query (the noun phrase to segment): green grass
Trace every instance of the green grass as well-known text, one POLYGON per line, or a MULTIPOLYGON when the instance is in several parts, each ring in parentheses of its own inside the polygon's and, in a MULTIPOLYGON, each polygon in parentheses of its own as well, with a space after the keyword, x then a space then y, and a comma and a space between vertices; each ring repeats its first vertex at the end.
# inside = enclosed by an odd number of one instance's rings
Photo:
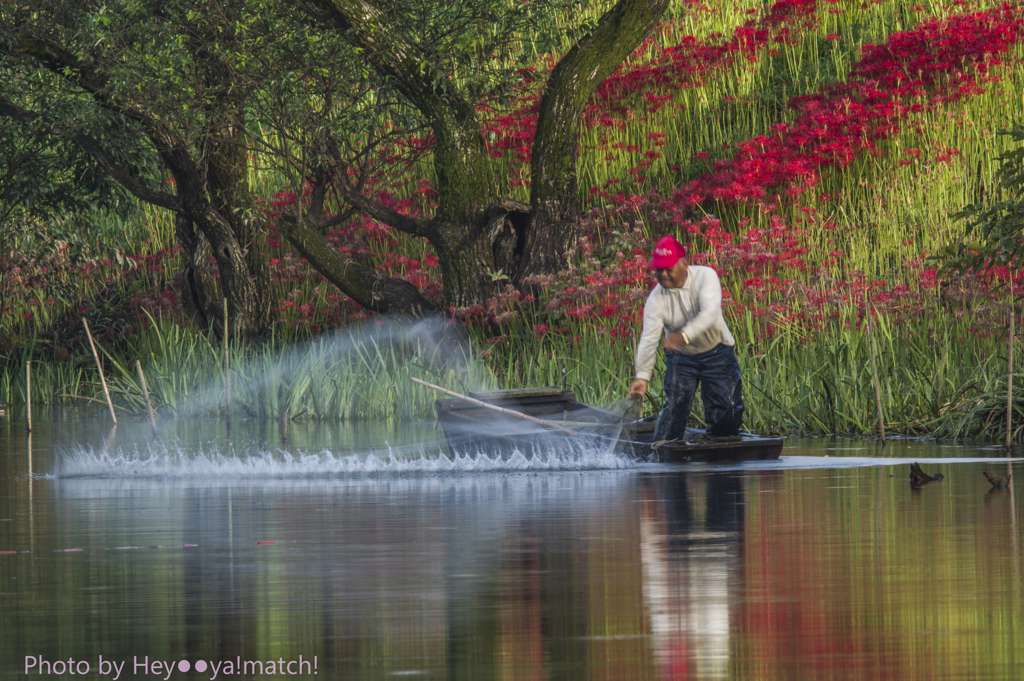
MULTIPOLYGON (((117 413, 145 414, 145 401, 135 361, 140 363, 153 405, 159 414, 178 416, 227 416, 230 396, 230 414, 236 417, 279 418, 320 420, 411 419, 431 417, 437 392, 414 385, 411 376, 463 392, 496 386, 489 367, 473 357, 470 345, 461 343, 462 333, 455 328, 444 334, 427 324, 407 329, 391 324, 369 324, 301 343, 277 345, 272 338, 265 346, 229 346, 227 366, 223 347, 191 329, 157 320, 134 338, 134 346, 115 355, 100 347, 107 382, 117 413), (230 374, 230 395, 226 378, 230 374)), ((84 368, 77 362, 35 362, 32 377, 33 403, 86 401, 100 405, 105 404, 95 364, 84 368)), ((0 385, 7 402, 25 402, 25 376, 8 369, 0 385)))
MULTIPOLYGON (((922 288, 918 260, 963 237, 963 225, 949 217, 991 184, 997 158, 1012 142, 995 133, 1024 118, 1024 52, 1020 49, 997 71, 1003 80, 980 95, 908 117, 882 145, 885 156, 864 156, 845 168, 823 169, 819 187, 775 212, 801 229, 805 268, 777 266, 770 274, 794 281, 798 291, 821 292, 833 283, 872 278, 921 294, 923 309, 911 315, 881 312, 874 337, 887 432, 961 438, 1004 436, 1006 373, 1005 312, 989 301, 979 310, 961 293, 944 299, 922 288), (960 153, 944 159, 940 146, 948 144, 960 153)), ((300 333, 285 323, 265 345, 230 348, 231 414, 258 418, 327 419, 431 418, 436 394, 409 381, 413 375, 457 391, 530 385, 563 385, 589 404, 610 404, 624 397, 632 371, 633 343, 627 338, 611 338, 602 321, 558 318, 566 333, 538 335, 536 324, 556 314, 525 311, 495 331, 474 329, 475 342, 458 357, 440 362, 431 348, 408 343, 395 328, 390 335, 375 334, 372 324, 300 343, 300 333)), ((789 99, 844 79, 861 46, 960 8, 929 2, 888 1, 823 5, 818 23, 772 54, 765 47, 756 63, 737 60, 705 73, 699 83, 672 91, 670 104, 649 112, 640 105, 621 128, 585 130, 581 142, 581 189, 589 206, 607 202, 590 198, 588 188, 620 179, 617 191, 667 194, 731 153, 731 146, 793 119, 789 99), (665 136, 641 183, 628 183, 629 171, 652 146, 651 133, 665 136), (693 160, 701 152, 708 154, 708 163, 693 160)), ((803 293, 756 293, 743 287, 744 273, 737 270, 722 280, 737 306, 727 312, 744 372, 748 427, 762 431, 861 434, 877 432, 875 396, 867 335, 860 326, 862 306, 841 295, 821 311, 828 320, 820 330, 781 321, 772 335, 750 311, 775 306, 792 313, 808 307, 803 293)), ((108 380, 119 412, 140 414, 144 408, 134 360, 141 361, 157 410, 168 415, 225 415, 227 408, 223 348, 195 330, 160 319, 105 356, 108 380)), ((21 325, 20 338, 36 338, 17 350, 0 376, 0 400, 25 402, 25 361, 38 358, 47 330, 61 310, 78 305, 80 297, 29 308, 25 296, 7 314, 21 325)), ((76 355, 65 361, 39 362, 33 365, 33 402, 103 401, 92 357, 76 355)), ((708 42, 719 41, 764 4, 746 1, 712 12, 673 7, 652 48, 671 46, 688 34, 708 42)), ((174 243, 173 220, 163 211, 142 207, 133 221, 104 221, 102 239, 113 249, 139 243, 137 255, 156 254, 174 243)), ((336 291, 302 272, 280 284, 278 293, 325 311, 336 291)), ((772 218, 754 206, 714 205, 713 211, 732 232, 761 228, 772 218)), ((511 180, 529 178, 529 166, 507 159, 493 159, 493 172, 504 193, 526 200, 525 190, 509 190, 511 180)), ((418 179, 433 177, 429 159, 391 178, 398 198, 412 197, 418 179)), ((249 177, 255 192, 269 196, 288 187, 279 172, 253 164, 249 177)), ((421 261, 430 251, 423 240, 395 236, 396 243, 374 243, 380 253, 395 251, 421 261)), ((594 252, 614 253, 621 226, 599 232, 594 252)), ((127 267, 113 267, 106 285, 127 289, 136 286, 127 267)), ((638 213, 642 235, 651 238, 664 226, 638 213)), ((645 407, 649 413, 660 408, 661 391, 656 379, 645 407)), ((153 279, 169 280, 179 263, 169 257, 153 279)), ((1019 440, 1024 419, 1012 426, 1019 440)))
MULTIPOLYGON (((482 360, 471 343, 461 348, 449 338, 418 343, 416 334, 396 326, 355 328, 303 344, 230 347, 231 412, 235 417, 288 418, 295 420, 430 419, 438 393, 412 383, 411 376, 463 393, 473 390, 551 385, 575 391, 581 401, 601 405, 620 403, 632 378, 632 342, 624 338, 612 343, 604 330, 584 323, 564 334, 539 337, 522 317, 503 326, 501 341, 488 344, 482 360)), ((766 343, 746 340, 754 324, 748 317, 728 320, 738 340, 737 352, 743 372, 747 428, 763 432, 871 435, 878 431, 868 335, 862 324, 862 308, 848 306, 822 331, 810 337, 800 329, 781 333, 766 343)), ((1006 334, 981 336, 968 330, 970 319, 936 329, 925 322, 899 325, 879 314, 873 333, 887 434, 926 435, 964 439, 987 435, 1001 440, 1005 431, 1006 379, 1006 334)), ((140 335, 138 345, 117 358, 105 353, 106 378, 118 412, 143 415, 145 408, 134 360, 141 362, 153 403, 160 414, 178 416, 226 416, 224 348, 192 330, 158 321, 140 335)), ((35 362, 32 375, 33 403, 88 401, 103 409, 104 399, 91 357, 72 362, 35 362)), ((0 373, 0 389, 7 402, 25 402, 24 364, 21 371, 0 373)), ((644 406, 645 414, 659 411, 664 394, 656 378, 644 406)), ((1024 376, 1015 376, 1015 411, 1024 415, 1024 376)), ((694 424, 703 423, 699 397, 694 409, 694 424)), ((654 376, 661 376, 664 362, 659 354, 654 376)), ((1017 424, 1013 437, 1020 439, 1022 427, 1017 424)))

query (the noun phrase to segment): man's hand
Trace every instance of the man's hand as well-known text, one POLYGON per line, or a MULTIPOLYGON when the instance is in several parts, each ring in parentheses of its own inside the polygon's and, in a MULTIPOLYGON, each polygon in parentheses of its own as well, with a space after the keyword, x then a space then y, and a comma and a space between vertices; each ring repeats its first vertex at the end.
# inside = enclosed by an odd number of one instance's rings
POLYGON ((628 395, 631 398, 635 396, 642 397, 645 395, 648 385, 647 379, 637 378, 631 384, 628 395))
POLYGON ((671 331, 667 333, 665 340, 665 346, 668 350, 677 351, 685 345, 689 345, 689 340, 683 331, 671 331))

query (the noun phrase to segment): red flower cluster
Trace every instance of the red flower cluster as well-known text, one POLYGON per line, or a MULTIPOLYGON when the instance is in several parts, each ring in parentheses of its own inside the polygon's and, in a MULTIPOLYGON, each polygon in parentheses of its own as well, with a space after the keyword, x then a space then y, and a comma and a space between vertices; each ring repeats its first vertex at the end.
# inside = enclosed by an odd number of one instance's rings
MULTIPOLYGON (((687 36, 680 44, 663 49, 641 64, 620 66, 598 89, 592 110, 596 115, 596 123, 608 126, 616 124, 608 113, 615 113, 626 116, 634 115, 636 107, 629 106, 638 95, 645 100, 647 112, 655 111, 672 99, 670 95, 660 95, 663 91, 672 92, 700 84, 708 71, 729 67, 738 57, 752 63, 758 61, 761 51, 772 44, 796 42, 800 31, 817 26, 818 0, 777 0, 762 17, 735 29, 732 38, 720 44, 704 44, 692 36, 687 36)), ((646 52, 653 39, 649 37, 637 52, 646 52)), ((826 0, 826 4, 838 4, 839 0, 826 0)), ((664 31, 670 27, 667 23, 660 28, 664 31)))
POLYGON ((686 205, 696 205, 710 199, 721 202, 748 202, 770 208, 778 205, 782 197, 798 195, 818 185, 820 169, 829 166, 843 168, 865 153, 883 154, 878 144, 899 130, 902 119, 984 91, 980 83, 998 80, 991 70, 1022 36, 1024 12, 1019 6, 1004 5, 996 9, 924 22, 913 30, 892 35, 884 44, 865 46, 861 60, 852 68, 848 82, 831 86, 814 95, 795 98, 789 105, 799 112, 793 123, 775 125, 771 133, 740 143, 733 158, 716 162, 713 172, 694 181, 676 193, 675 200, 686 205))
MULTIPOLYGON (((795 42, 801 31, 816 26, 817 0, 777 0, 762 17, 735 29, 732 38, 719 44, 708 44, 688 35, 679 44, 660 50, 653 49, 654 38, 648 38, 635 50, 633 55, 599 86, 585 113, 585 123, 590 130, 599 127, 615 130, 625 130, 626 122, 656 111, 671 103, 674 92, 702 84, 710 72, 730 67, 739 58, 751 63, 757 62, 761 53, 774 44, 795 42)), ((530 163, 541 95, 537 91, 514 113, 491 117, 483 128, 493 157, 509 157, 522 163, 530 163)), ((639 153, 638 147, 616 143, 605 149, 639 153)), ((633 172, 638 175, 658 152, 646 151, 647 159, 640 162, 633 172)), ((669 21, 659 27, 664 33, 672 28, 669 21)), ((836 4, 839 0, 827 0, 825 4, 836 4)), ((610 154, 607 161, 616 157, 610 154)))
MULTIPOLYGON (((693 205, 740 202, 772 211, 786 199, 820 187, 825 168, 841 173, 857 158, 885 153, 885 141, 913 116, 979 93, 987 82, 998 79, 997 67, 1020 38, 1024 12, 1012 5, 923 22, 914 29, 890 36, 883 44, 865 46, 847 81, 791 101, 795 119, 735 145, 731 157, 714 163, 711 172, 666 196, 644 188, 661 165, 667 138, 665 132, 648 129, 641 144, 614 142, 614 132, 673 103, 676 92, 704 83, 715 70, 748 68, 780 45, 800 41, 839 0, 779 0, 760 17, 709 43, 689 37, 663 50, 650 38, 599 88, 586 112, 587 127, 609 131, 595 151, 609 161, 628 155, 632 166, 606 185, 589 188, 594 201, 608 199, 615 205, 587 215, 573 268, 544 282, 546 322, 532 330, 539 336, 554 334, 575 335, 583 324, 607 330, 613 337, 636 333, 643 302, 652 284, 647 266, 648 242, 642 234, 685 233, 697 248, 696 262, 712 262, 726 278, 726 304, 733 314, 752 313, 764 335, 790 323, 819 328, 833 316, 837 305, 863 300, 866 291, 882 311, 909 313, 924 308, 920 293, 866 281, 856 272, 845 272, 843 282, 815 267, 842 269, 845 257, 839 241, 828 247, 825 262, 808 263, 808 232, 802 222, 770 214, 761 228, 742 221, 735 236, 714 218, 693 220, 693 205)), ((327 236, 336 247, 367 266, 407 279, 433 299, 442 297, 438 260, 422 242, 406 238, 367 217, 355 217, 327 236)), ((270 232, 276 283, 287 294, 279 312, 282 322, 314 332, 365 317, 367 312, 339 294, 294 255, 275 228, 270 232)), ((490 117, 483 127, 491 154, 507 158, 512 186, 523 186, 535 132, 539 93, 534 92, 514 112, 490 117)), ((363 183, 365 193, 407 216, 427 215, 437 203, 437 191, 411 171, 363 183)), ((485 305, 452 311, 465 322, 507 327, 518 318, 523 305, 536 306, 529 296, 508 289, 485 305)), ((401 164, 434 145, 432 138, 408 139, 381 153, 401 164)), ((271 220, 297 201, 308 201, 308 188, 302 193, 281 192, 265 203, 271 220)), ((902 265, 918 273, 922 290, 936 287, 937 275, 915 259, 902 265)), ((959 151, 941 145, 929 151, 933 160, 953 159, 959 151)), ((972 283, 974 293, 986 291, 993 278, 978 276, 972 283)), ((914 163, 923 151, 911 148, 899 162, 914 163)))

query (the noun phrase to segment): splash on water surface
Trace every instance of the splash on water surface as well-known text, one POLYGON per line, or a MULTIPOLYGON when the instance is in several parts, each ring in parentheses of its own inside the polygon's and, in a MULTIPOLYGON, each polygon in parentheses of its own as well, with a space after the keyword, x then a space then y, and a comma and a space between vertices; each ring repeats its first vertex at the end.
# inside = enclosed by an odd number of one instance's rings
POLYGON ((525 471, 617 470, 636 467, 636 461, 607 449, 566 444, 556 447, 542 445, 526 451, 517 450, 508 457, 478 455, 449 457, 435 442, 363 452, 319 450, 302 452, 254 447, 241 451, 226 452, 220 447, 185 449, 166 444, 158 448, 120 448, 113 450, 83 446, 65 450, 56 458, 53 475, 58 478, 107 477, 187 477, 210 476, 241 477, 306 477, 405 474, 434 474, 525 471))

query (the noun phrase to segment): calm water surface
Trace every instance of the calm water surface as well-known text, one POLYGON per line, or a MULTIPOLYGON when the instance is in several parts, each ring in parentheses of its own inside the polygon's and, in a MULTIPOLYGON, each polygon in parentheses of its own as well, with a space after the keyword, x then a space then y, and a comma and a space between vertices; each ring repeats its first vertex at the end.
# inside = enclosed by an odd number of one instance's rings
POLYGON ((1024 479, 1023 464, 1003 459, 1001 449, 897 441, 883 451, 872 441, 790 440, 781 461, 727 467, 639 465, 608 452, 546 452, 508 462, 444 458, 432 424, 391 428, 378 423, 353 427, 292 424, 285 444, 279 425, 182 421, 165 426, 160 442, 151 442, 141 422, 124 423, 113 433, 103 418, 37 416, 31 443, 19 412, 0 417, 0 676, 13 677, 129 679, 250 679, 281 675, 350 680, 413 677, 448 679, 1024 679, 1024 613, 1020 490, 991 491, 982 470, 1024 479), (916 491, 907 484, 911 460, 946 478, 916 491))

